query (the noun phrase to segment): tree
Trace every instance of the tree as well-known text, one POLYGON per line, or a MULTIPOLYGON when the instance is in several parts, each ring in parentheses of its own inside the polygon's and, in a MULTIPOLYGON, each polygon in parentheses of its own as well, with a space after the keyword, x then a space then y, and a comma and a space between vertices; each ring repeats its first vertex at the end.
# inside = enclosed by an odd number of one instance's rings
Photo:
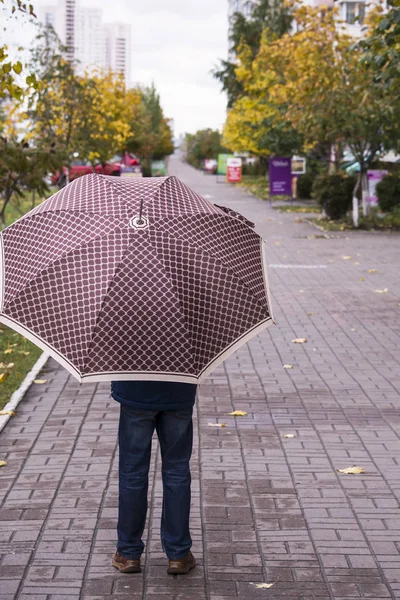
POLYGON ((0 222, 3 229, 6 224, 6 218, 7 210, 11 201, 15 201, 18 208, 18 199, 24 196, 25 191, 35 192, 42 194, 49 190, 45 180, 47 173, 55 168, 57 164, 57 158, 53 147, 40 149, 30 146, 26 140, 8 139, 2 136, 0 139, 0 195, 2 199, 0 206, 0 222))
POLYGON ((218 154, 226 152, 226 148, 222 144, 222 136, 219 131, 208 128, 209 129, 200 130, 193 134, 186 134, 184 142, 185 150, 185 158, 187 162, 197 168, 201 168, 203 159, 210 158, 217 159, 218 154))
POLYGON ((125 143, 127 151, 138 153, 142 158, 145 166, 149 170, 151 160, 165 157, 173 153, 174 149, 173 138, 173 133, 170 124, 170 120, 165 117, 160 101, 160 97, 153 85, 148 87, 145 86, 132 89, 127 91, 128 109, 128 120, 132 133, 125 143))
MULTIPOLYGON (((236 56, 240 54, 242 46, 246 47, 250 53, 250 59, 253 60, 257 56, 263 31, 267 30, 271 36, 280 37, 290 30, 292 23, 292 10, 291 3, 280 0, 261 0, 251 6, 251 13, 247 19, 241 12, 233 13, 231 31, 229 38, 232 52, 236 56)), ((232 107, 234 103, 244 92, 242 82, 236 77, 236 70, 237 64, 236 60, 220 60, 219 66, 215 67, 212 72, 215 78, 220 81, 223 90, 228 94, 228 108, 232 107)))
MULTIPOLYGON (((4 44, 0 46, 0 98, 20 98, 23 93, 23 89, 16 79, 15 75, 20 75, 23 69, 23 65, 19 60, 14 62, 9 59, 7 46, 4 44)), ((6 10, 6 19, 15 18, 20 15, 36 17, 32 4, 26 3, 19 0, 0 0, 0 8, 3 7, 3 11, 6 10)), ((25 79, 27 85, 35 87, 38 85, 34 74, 28 74, 25 79)))
POLYGON ((91 75, 87 74, 79 80, 82 91, 82 105, 80 109, 82 116, 82 121, 77 136, 77 147, 80 157, 90 161, 93 165, 99 163, 104 166, 106 162, 112 158, 115 153, 124 148, 132 132, 127 118, 125 81, 122 75, 111 71, 103 71, 99 70, 91 75))
MULTIPOLYGON (((264 35, 256 58, 250 65, 244 53, 240 54, 241 64, 237 69, 237 76, 242 79, 246 95, 234 106, 233 115, 228 114, 227 131, 229 136, 229 120, 235 118, 239 109, 243 109, 245 122, 263 123, 262 118, 268 117, 274 127, 277 123, 284 129, 292 127, 303 139, 305 151, 311 149, 317 144, 330 144, 336 151, 336 168, 340 161, 344 146, 349 147, 360 166, 359 184, 363 187, 364 212, 368 211, 367 194, 367 170, 379 152, 384 148, 393 132, 399 129, 392 117, 399 104, 398 94, 386 93, 374 86, 371 74, 360 62, 360 51, 354 47, 354 40, 343 32, 337 19, 336 10, 329 11, 303 6, 295 12, 297 32, 288 33, 277 39, 264 35)), ((358 209, 358 202, 354 207, 356 213, 358 209)))

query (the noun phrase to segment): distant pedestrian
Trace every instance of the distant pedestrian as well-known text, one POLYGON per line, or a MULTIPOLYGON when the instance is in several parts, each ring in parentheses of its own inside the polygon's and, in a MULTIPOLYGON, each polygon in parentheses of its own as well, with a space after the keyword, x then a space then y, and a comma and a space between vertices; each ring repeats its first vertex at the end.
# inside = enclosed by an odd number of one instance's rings
POLYGON ((120 403, 120 414, 118 438, 119 444, 119 501, 116 551, 111 564, 123 573, 136 573, 141 571, 140 559, 144 549, 142 537, 145 526, 147 510, 148 478, 153 433, 156 429, 161 450, 162 464, 163 498, 161 524, 161 539, 162 547, 169 560, 168 574, 186 574, 197 564, 190 550, 192 543, 189 527, 191 496, 191 486, 190 461, 193 443, 193 427, 192 416, 197 386, 193 384, 161 381, 114 381, 111 385, 112 397, 120 403))

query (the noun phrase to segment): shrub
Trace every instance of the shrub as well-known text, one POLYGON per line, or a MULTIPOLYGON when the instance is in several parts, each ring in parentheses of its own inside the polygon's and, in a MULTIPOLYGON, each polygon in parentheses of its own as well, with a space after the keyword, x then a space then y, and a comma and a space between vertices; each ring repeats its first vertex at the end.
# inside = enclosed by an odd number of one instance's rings
POLYGON ((306 173, 301 175, 297 178, 297 194, 298 198, 303 199, 311 199, 312 187, 314 180, 314 176, 310 173, 306 173))
POLYGON ((243 159, 242 170, 242 174, 245 175, 259 176, 263 175, 265 176, 267 169, 259 160, 256 161, 252 164, 246 164, 245 159, 243 159))
POLYGON ((350 209, 352 204, 352 196, 356 181, 356 177, 347 175, 340 173, 322 175, 316 178, 313 184, 312 191, 314 196, 325 211, 328 217, 333 220, 337 220, 345 216, 350 209))
POLYGON ((391 174, 385 175, 376 187, 379 205, 383 212, 391 212, 400 207, 400 173, 393 173, 391 174))

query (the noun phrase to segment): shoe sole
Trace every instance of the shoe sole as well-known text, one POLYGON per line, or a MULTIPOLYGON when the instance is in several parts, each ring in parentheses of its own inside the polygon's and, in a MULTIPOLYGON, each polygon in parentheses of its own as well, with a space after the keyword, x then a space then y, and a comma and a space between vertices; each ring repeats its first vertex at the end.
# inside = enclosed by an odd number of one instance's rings
POLYGON ((196 565, 196 563, 184 570, 174 569, 168 568, 167 571, 168 574, 177 574, 175 575, 182 574, 188 574, 196 565))
POLYGON ((139 573, 143 570, 139 567, 140 568, 132 566, 130 567, 124 567, 118 564, 117 562, 113 561, 111 565, 118 569, 121 573, 139 573))

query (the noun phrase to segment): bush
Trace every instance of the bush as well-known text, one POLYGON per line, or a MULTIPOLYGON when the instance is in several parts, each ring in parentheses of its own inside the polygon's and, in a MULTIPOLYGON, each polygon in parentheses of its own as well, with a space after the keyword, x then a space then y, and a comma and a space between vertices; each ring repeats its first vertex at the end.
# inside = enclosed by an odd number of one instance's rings
POLYGON ((356 184, 357 178, 340 173, 318 176, 313 183, 312 190, 314 196, 325 211, 328 217, 333 220, 337 220, 345 216, 350 209, 352 204, 352 200, 353 190, 356 184))
POLYGON ((297 197, 300 199, 311 199, 312 187, 315 177, 310 173, 306 173, 301 175, 297 178, 297 197))
POLYGON ((391 212, 400 207, 400 173, 393 173, 391 174, 385 175, 376 187, 379 205, 383 212, 391 212))
POLYGON ((259 176, 261 175, 265 176, 267 169, 259 160, 256 161, 252 164, 246 164, 245 159, 243 159, 242 170, 242 174, 245 175, 259 176))

